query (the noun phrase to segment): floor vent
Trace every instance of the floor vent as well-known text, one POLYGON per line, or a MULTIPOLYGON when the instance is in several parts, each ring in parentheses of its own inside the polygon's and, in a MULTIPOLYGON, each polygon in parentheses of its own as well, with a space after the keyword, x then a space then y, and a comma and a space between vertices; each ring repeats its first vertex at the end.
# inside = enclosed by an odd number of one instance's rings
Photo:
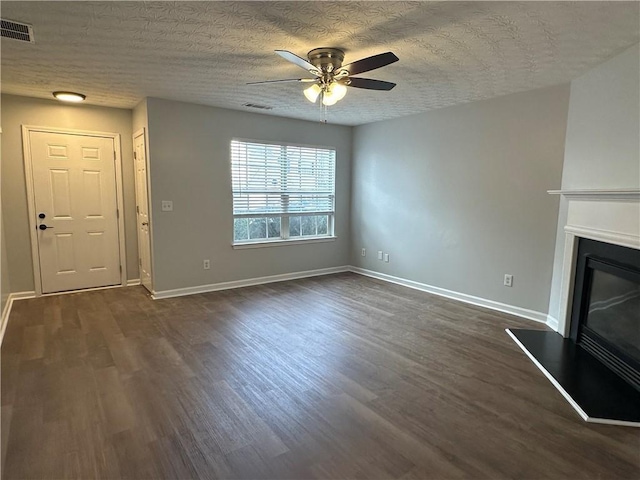
POLYGON ((33 29, 31 25, 25 24, 3 19, 0 19, 1 29, 1 37, 3 37, 26 42, 34 43, 33 29))
POLYGON ((243 106, 251 108, 267 110, 270 110, 274 108, 270 106, 268 106, 258 104, 250 103, 244 103, 243 106))

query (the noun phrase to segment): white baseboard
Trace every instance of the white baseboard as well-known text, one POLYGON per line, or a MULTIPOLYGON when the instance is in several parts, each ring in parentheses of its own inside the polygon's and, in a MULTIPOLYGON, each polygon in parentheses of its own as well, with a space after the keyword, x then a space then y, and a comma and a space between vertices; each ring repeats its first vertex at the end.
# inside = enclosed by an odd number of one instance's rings
POLYGON ((429 293, 470 304, 510 314, 538 322, 548 325, 547 320, 547 314, 482 298, 429 285, 365 269, 358 267, 350 267, 350 271, 363 275, 404 286, 429 293))
POLYGON ((153 292, 151 297, 155 300, 202 293, 238 288, 291 280, 345 272, 350 271, 350 266, 341 266, 335 267, 305 271, 246 279, 198 286, 153 292))
POLYGON ((128 287, 141 285, 141 280, 139 279, 128 279, 126 285, 128 287))
POLYGON ((559 322, 556 318, 551 315, 547 315, 546 324, 553 330, 557 332, 559 327, 559 322))
POLYGON ((317 276, 339 273, 348 271, 404 286, 470 304, 506 313, 545 324, 557 331, 557 321, 545 313, 535 311, 490 300, 421 283, 353 266, 336 267, 269 276, 176 289, 153 292, 152 298, 156 300, 244 287, 317 276))
POLYGON ((11 293, 7 299, 14 300, 29 299, 37 297, 36 296, 36 292, 34 291, 22 291, 24 292, 19 292, 11 293))
MULTIPOLYGON (((353 266, 340 266, 327 268, 260 277, 234 281, 154 292, 151 297, 155 300, 244 287, 345 272, 349 271, 355 273, 441 296, 466 303, 510 314, 545 324, 557 332, 559 322, 553 317, 544 313, 526 309, 425 284, 353 266)), ((5 305, 0 322, 0 345, 3 337, 13 301, 23 299, 35 297, 35 291, 19 292, 10 294, 5 305)), ((127 281, 127 286, 133 286, 141 284, 139 279, 132 279, 127 281)))
POLYGON ((0 318, 0 345, 1 345, 8 322, 13 303, 16 300, 32 298, 35 298, 35 291, 27 291, 23 292, 18 292, 9 294, 0 318))

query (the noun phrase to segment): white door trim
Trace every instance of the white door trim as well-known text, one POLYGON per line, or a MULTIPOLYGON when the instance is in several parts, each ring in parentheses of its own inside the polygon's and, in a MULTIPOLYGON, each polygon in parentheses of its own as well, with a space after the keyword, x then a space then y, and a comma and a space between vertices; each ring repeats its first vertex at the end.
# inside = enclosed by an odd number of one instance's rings
MULTIPOLYGON (((135 140, 139 135, 144 135, 145 145, 146 176, 147 186, 147 207, 149 222, 148 228, 149 232, 149 250, 151 269, 151 282, 152 290, 155 283, 154 280, 154 260, 153 237, 153 223, 152 214, 151 187, 149 145, 149 140, 147 130, 144 126, 138 130, 134 132, 132 136, 134 147, 135 149, 135 140)), ((138 233, 137 228, 137 215, 136 218, 136 233, 138 233)), ((135 175, 133 180, 137 181, 137 175, 135 175)))
POLYGON ((36 226, 35 190, 33 180, 32 158, 30 140, 30 132, 36 132, 91 136, 112 139, 114 143, 115 155, 116 196, 117 208, 119 212, 118 220, 119 258, 121 269, 121 286, 127 286, 126 250, 124 220, 124 202, 122 180, 122 164, 120 134, 111 132, 101 132, 28 125, 22 125, 23 155, 25 171, 25 180, 27 192, 27 197, 34 280, 35 291, 36 297, 42 296, 42 284, 40 266, 38 245, 36 233, 36 226))

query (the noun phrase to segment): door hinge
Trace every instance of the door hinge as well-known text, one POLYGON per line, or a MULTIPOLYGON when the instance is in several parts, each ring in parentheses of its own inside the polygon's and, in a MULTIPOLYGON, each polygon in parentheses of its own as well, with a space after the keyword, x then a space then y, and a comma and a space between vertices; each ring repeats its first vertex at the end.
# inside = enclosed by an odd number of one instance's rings
POLYGON ((139 258, 139 266, 142 266, 142 260, 143 259, 139 258))
POLYGON ((122 272, 122 265, 119 266, 120 272, 121 274, 122 272))
POLYGON ((139 214, 140 213, 138 204, 136 207, 136 213, 139 214))
POLYGON ((134 160, 137 159, 137 154, 135 150, 133 153, 133 156, 134 160))
POLYGON ((116 216, 118 220, 119 218, 119 209, 116 210, 116 216))
POLYGON ((114 162, 117 158, 116 152, 114 149, 113 155, 114 153, 114 162))

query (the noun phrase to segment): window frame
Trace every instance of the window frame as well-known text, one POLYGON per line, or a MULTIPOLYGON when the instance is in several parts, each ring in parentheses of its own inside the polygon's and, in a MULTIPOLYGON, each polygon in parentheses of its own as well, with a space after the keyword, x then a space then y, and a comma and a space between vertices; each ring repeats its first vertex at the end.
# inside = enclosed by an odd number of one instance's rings
POLYGON ((316 145, 298 143, 271 141, 232 137, 229 143, 229 159, 232 205, 232 217, 231 244, 234 249, 246 249, 301 244, 332 242, 338 238, 335 232, 337 197, 336 192, 337 160, 338 154, 336 146, 316 145), (233 214, 233 205, 234 188, 233 176, 233 142, 240 142, 270 145, 280 147, 296 147, 334 151, 333 166, 333 211, 324 212, 301 213, 297 212, 277 214, 267 213, 253 215, 247 214, 233 214), (266 238, 251 240, 235 240, 235 218, 266 218, 272 218, 279 217, 281 222, 280 229, 282 235, 278 238, 266 238), (289 221, 290 217, 315 216, 322 216, 327 215, 327 235, 301 236, 290 237, 289 221))

